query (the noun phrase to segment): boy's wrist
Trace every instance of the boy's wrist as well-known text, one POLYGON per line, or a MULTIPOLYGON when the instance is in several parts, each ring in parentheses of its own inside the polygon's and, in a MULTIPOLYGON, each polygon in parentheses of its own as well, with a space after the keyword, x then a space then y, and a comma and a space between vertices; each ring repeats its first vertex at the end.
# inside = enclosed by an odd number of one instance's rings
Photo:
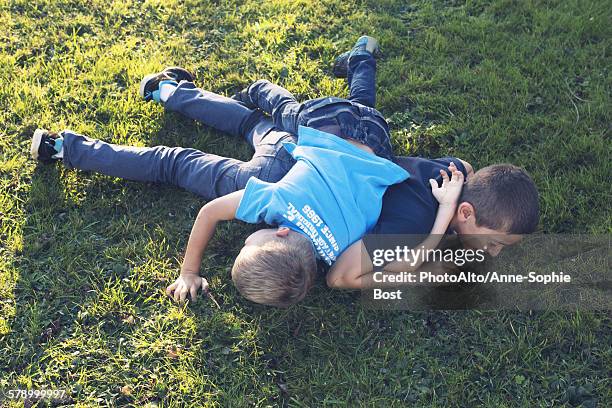
POLYGON ((454 202, 450 203, 439 203, 439 205, 438 209, 444 211, 454 211, 457 206, 457 202, 454 202))
POLYGON ((180 275, 184 276, 191 275, 199 275, 199 269, 184 267, 182 267, 181 270, 180 275))

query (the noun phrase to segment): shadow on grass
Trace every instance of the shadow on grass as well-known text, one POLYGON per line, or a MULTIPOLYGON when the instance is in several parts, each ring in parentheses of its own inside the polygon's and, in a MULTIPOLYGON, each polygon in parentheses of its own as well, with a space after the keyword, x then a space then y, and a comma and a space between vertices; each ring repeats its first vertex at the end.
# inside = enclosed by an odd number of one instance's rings
MULTIPOLYGON (((70 374, 80 369, 92 370, 116 357, 117 350, 123 347, 137 354, 139 346, 125 343, 125 339, 151 338, 151 353, 154 358, 167 359, 167 351, 186 342, 183 333, 168 332, 161 328, 151 331, 146 328, 147 323, 162 321, 183 312, 161 293, 176 276, 179 256, 183 253, 189 232, 202 200, 176 187, 127 181, 89 172, 64 168, 60 163, 49 165, 38 164, 33 172, 28 199, 24 206, 28 215, 23 228, 23 255, 13 264, 19 275, 15 292, 16 311, 8 341, 18 353, 8 357, 9 381, 16 382, 19 374, 34 378, 56 378, 55 386, 69 388, 73 399, 82 397, 82 386, 76 386, 70 374), (153 346, 153 337, 168 337, 169 342, 153 346)), ((194 304, 187 320, 193 320, 203 343, 197 354, 220 350, 220 359, 226 359, 225 347, 234 347, 240 334, 230 329, 233 319, 228 314, 241 314, 241 320, 257 306, 236 304, 237 293, 231 284, 229 269, 243 239, 256 227, 250 226, 223 225, 209 248, 203 273, 219 290, 222 310, 213 309, 210 302, 194 304)), ((249 149, 245 142, 219 133, 174 114, 166 114, 159 131, 151 136, 148 145, 196 147, 211 146, 208 152, 229 155, 233 152, 245 159, 249 149)))
MULTIPOLYGON (((494 407, 543 398, 560 402, 564 384, 589 380, 604 389, 608 320, 577 316, 482 316, 439 313, 376 312, 360 309, 353 294, 326 290, 321 281, 302 305, 285 310, 261 307, 240 299, 229 281, 228 270, 247 227, 222 225, 203 272, 212 282, 222 310, 212 309, 209 303, 198 303, 186 311, 171 304, 161 293, 179 263, 171 260, 182 253, 200 200, 171 187, 151 186, 39 165, 34 174, 23 233, 23 252, 15 265, 20 275, 16 291, 16 316, 11 323, 9 367, 11 382, 21 375, 34 385, 72 386, 81 372, 84 377, 80 398, 89 395, 122 403, 131 400, 129 395, 117 396, 117 389, 134 376, 142 390, 136 402, 163 400, 170 394, 184 402, 178 377, 201 378, 200 388, 225 407, 240 401, 286 402, 291 398, 308 405, 327 400, 356 403, 380 398, 380 404, 441 401, 441 405, 480 404, 485 398, 494 407)), ((563 47, 547 40, 559 36, 561 43, 573 44, 556 34, 557 26, 544 24, 542 40, 519 42, 535 35, 530 27, 518 38, 515 21, 506 21, 506 28, 493 21, 508 12, 524 24, 523 6, 501 3, 481 17, 485 2, 474 2, 468 9, 438 2, 405 6, 404 2, 368 3, 366 18, 338 18, 340 31, 328 32, 324 26, 307 26, 307 33, 287 33, 297 44, 329 33, 349 44, 348 37, 379 28, 389 57, 379 81, 386 92, 381 100, 387 114, 398 113, 396 126, 404 152, 433 153, 438 147, 461 150, 484 163, 526 150, 517 160, 534 165, 542 182, 561 148, 555 136, 540 142, 530 136, 537 128, 554 135, 556 126, 568 127, 574 120, 573 106, 561 122, 543 108, 564 113, 566 109, 550 102, 565 100, 555 81, 565 73, 544 69, 555 65, 563 47), (506 140, 509 128, 525 138, 514 137, 528 148, 520 150, 506 140), (534 112, 524 113, 525 103, 536 102, 534 112), (517 77, 510 86, 499 78, 517 77), (524 55, 515 53, 512 47, 528 52, 524 55)), ((151 144, 191 146, 222 155, 233 155, 241 144, 174 115, 165 115, 160 130, 151 136, 151 144)), ((591 213, 604 201, 583 201, 583 224, 577 223, 563 205, 571 183, 559 176, 559 198, 547 193, 551 218, 544 221, 553 228, 567 217, 570 226, 595 224, 591 213)), ((253 4, 252 21, 266 23, 265 7, 278 7, 277 2, 253 4)), ((586 53, 567 69, 582 72, 590 59, 586 53)), ((211 71, 226 78, 235 67, 219 63, 211 71)), ((315 81, 317 72, 306 71, 303 88, 315 81)), ((180 23, 192 33, 215 34, 180 23)), ((233 37, 236 50, 249 42, 233 37)), ((582 126, 606 123, 596 118, 582 126)), ((312 65, 312 59, 304 58, 304 69, 312 65)), ((268 33, 264 30, 257 34, 263 41, 268 33)), ((267 58, 275 63, 285 55, 267 58)), ((277 11, 267 11, 271 21, 277 11)), ((567 148, 565 157, 576 157, 567 148)), ((295 42, 281 39, 282 46, 295 42)), ((189 398, 204 398, 195 392, 189 398)), ((583 151, 590 153, 590 141, 583 151)))
MULTIPOLYGON (((175 316, 183 312, 160 293, 175 277, 156 269, 175 271, 201 200, 174 187, 126 181, 64 168, 58 164, 50 166, 38 165, 33 174, 23 238, 25 254, 15 266, 21 275, 16 293, 16 317, 11 326, 27 328, 25 332, 11 331, 15 345, 25 342, 32 346, 9 364, 15 373, 24 371, 31 377, 56 377, 58 386, 69 387, 75 400, 89 390, 74 386, 69 373, 83 369, 95 371, 96 364, 115 367, 117 388, 124 382, 117 354, 122 348, 134 356, 141 354, 150 360, 142 361, 142 371, 147 371, 160 361, 170 365, 168 355, 190 347, 183 334, 164 327, 162 323, 165 319, 176 320, 179 330, 193 331, 197 346, 192 347, 191 365, 204 365, 204 371, 219 383, 227 381, 223 372, 238 369, 234 360, 238 352, 248 352, 254 360, 243 364, 262 373, 259 382, 278 388, 277 402, 288 401, 287 384, 292 380, 282 370, 317 350, 329 359, 350 358, 350 349, 359 347, 373 330, 384 331, 385 320, 399 316, 402 312, 381 313, 362 309, 355 301, 358 294, 328 290, 322 277, 304 302, 285 311, 253 304, 241 298, 232 286, 229 271, 242 241, 254 227, 223 225, 209 248, 202 272, 210 281, 221 306, 219 311, 208 301, 191 305, 187 318, 175 316), (347 329, 345 323, 353 320, 356 314, 363 323, 347 329), (338 337, 348 350, 333 346, 338 337), (184 320, 192 320, 196 327, 190 329, 184 320), (161 324, 153 331, 146 326, 161 324)), ((249 149, 244 141, 225 135, 173 113, 164 114, 158 131, 150 136, 147 145, 194 147, 215 154, 248 159, 249 149)), ((410 315, 429 323, 437 314, 417 312, 410 315)), ((166 394, 161 390, 152 399, 163 400, 166 394)), ((129 402, 131 398, 124 396, 117 401, 129 402)))
MULTIPOLYGON (((18 274, 15 292, 15 316, 9 323, 11 330, 5 339, 16 353, 7 356, 8 378, 14 382, 21 373, 33 378, 58 375, 60 379, 68 372, 82 366, 81 356, 96 352, 97 347, 112 348, 121 336, 134 332, 134 314, 143 321, 160 312, 161 307, 174 307, 162 297, 152 309, 146 300, 161 291, 171 278, 156 269, 175 269, 176 264, 171 260, 182 253, 192 223, 202 200, 175 187, 126 181, 98 174, 66 169, 59 163, 49 165, 38 164, 32 175, 28 201, 22 204, 27 215, 23 228, 23 251, 12 265, 18 274), (86 335, 88 330, 99 330, 104 334, 97 340, 105 340, 86 351, 72 340, 86 335), (72 351, 75 357, 60 363, 72 351)), ((177 115, 166 115, 159 132, 151 136, 151 145, 213 145, 220 152, 230 144, 207 129, 203 130, 188 120, 177 115)), ((224 254, 217 248, 217 255, 224 254)))
MULTIPOLYGON (((125 341, 134 338, 134 343, 150 337, 151 358, 166 360, 171 347, 186 348, 184 335, 161 328, 151 331, 145 325, 175 318, 182 308, 176 306, 161 293, 174 278, 192 224, 202 200, 175 187, 126 181, 94 173, 64 168, 60 163, 50 165, 38 164, 33 172, 28 199, 24 206, 28 215, 23 228, 23 255, 13 264, 19 275, 15 293, 16 311, 8 341, 19 352, 9 357, 9 381, 16 382, 19 374, 49 383, 45 378, 55 378, 53 386, 68 389, 73 399, 83 398, 83 388, 76 385, 71 373, 81 370, 92 370, 113 360, 122 347, 138 355, 138 346, 125 341), (154 337, 161 337, 161 345, 152 346, 154 337)), ((206 358, 209 369, 226 367, 235 350, 249 348, 257 352, 260 343, 269 348, 251 363, 263 370, 281 362, 285 358, 274 353, 274 344, 279 341, 287 344, 302 336, 303 325, 326 304, 341 302, 352 310, 352 295, 328 293, 322 278, 305 304, 286 310, 272 310, 241 299, 232 285, 229 270, 244 238, 257 227, 232 224, 220 225, 219 233, 208 249, 202 272, 212 284, 221 306, 219 311, 208 301, 191 305, 188 320, 192 320, 200 343, 194 350, 193 365, 201 363, 199 355, 217 354, 214 358, 206 358), (252 331, 258 335, 245 343, 243 330, 252 331)), ((148 145, 191 146, 211 146, 210 152, 246 157, 249 149, 245 142, 219 133, 174 114, 166 114, 159 131, 151 136, 148 145)), ((266 379, 282 389, 286 378, 276 375, 266 379)), ((323 318, 324 326, 333 325, 333 315, 323 318)))

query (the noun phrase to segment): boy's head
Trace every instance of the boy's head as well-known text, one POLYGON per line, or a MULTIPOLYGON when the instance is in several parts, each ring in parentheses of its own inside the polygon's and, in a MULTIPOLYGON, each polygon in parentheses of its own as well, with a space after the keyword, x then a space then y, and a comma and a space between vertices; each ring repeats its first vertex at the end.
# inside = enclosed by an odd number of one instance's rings
POLYGON ((481 169, 469 177, 463 188, 456 213, 452 223, 453 228, 461 235, 471 236, 471 242, 465 242, 466 246, 485 248, 491 255, 496 256, 505 245, 510 245, 519 241, 522 234, 528 234, 534 232, 537 227, 539 219, 539 210, 538 193, 534 183, 525 170, 510 164, 496 164, 481 169))
POLYGON ((315 277, 317 268, 313 245, 307 237, 285 227, 275 229, 262 229, 252 234, 245 240, 245 244, 235 261, 232 271, 232 279, 236 287, 244 297, 254 302, 279 307, 287 307, 302 300, 312 285, 315 277))

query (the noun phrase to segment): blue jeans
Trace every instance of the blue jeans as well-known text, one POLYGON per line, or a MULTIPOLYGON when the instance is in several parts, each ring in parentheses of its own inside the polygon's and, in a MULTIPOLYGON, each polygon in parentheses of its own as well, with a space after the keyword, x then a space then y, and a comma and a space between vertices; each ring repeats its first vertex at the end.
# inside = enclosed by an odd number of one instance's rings
POLYGON ((349 59, 349 66, 348 75, 350 94, 348 99, 333 97, 323 97, 299 103, 291 93, 285 89, 266 80, 259 80, 249 86, 247 93, 251 103, 272 116, 275 127, 293 134, 297 134, 299 126, 307 126, 331 133, 343 138, 349 138, 364 144, 372 149, 379 156, 392 160, 393 156, 388 125, 381 113, 374 109, 375 101, 375 83, 376 61, 369 52, 352 53, 349 59))
MULTIPOLYGON (((275 182, 281 179, 296 162, 282 146, 283 141, 297 142, 297 127, 293 127, 294 132, 279 130, 274 124, 272 119, 259 110, 249 109, 243 104, 232 99, 197 88, 193 83, 182 81, 164 105, 167 110, 178 112, 190 118, 236 137, 243 137, 254 149, 253 158, 247 162, 206 153, 192 148, 157 146, 153 147, 137 147, 112 144, 91 138, 66 130, 62 132, 64 139, 64 163, 65 167, 98 172, 111 176, 137 181, 174 184, 208 200, 243 189, 251 176, 265 181, 275 182)), ((340 113, 354 115, 355 109, 365 109, 367 103, 373 111, 375 88, 375 61, 369 54, 364 58, 350 58, 349 63, 349 83, 351 91, 349 111, 340 113)), ((348 107, 345 101, 338 98, 322 98, 321 108, 317 113, 331 111, 338 114, 340 106, 348 107), (339 100, 339 104, 325 104, 328 99, 339 100)), ((271 99, 268 106, 277 106, 289 92, 270 83, 268 95, 271 99)), ((307 110, 315 105, 309 100, 305 105, 307 110)), ((332 119, 332 126, 345 126, 337 124, 338 119, 332 119)), ((266 109, 274 116, 278 109, 266 109)), ((348 117, 350 124, 355 121, 348 117)), ((267 99, 261 98, 265 104, 267 99)))
POLYGON ((282 146, 283 141, 297 142, 297 137, 274 128, 272 120, 260 111, 247 108, 241 103, 229 98, 199 89, 189 82, 181 82, 165 104, 166 109, 179 112, 191 118, 236 137, 241 135, 255 149, 252 159, 247 162, 206 153, 192 148, 157 146, 153 147, 137 147, 112 144, 83 136, 67 130, 62 132, 64 139, 64 163, 65 167, 98 172, 111 176, 137 181, 174 184, 208 200, 245 188, 248 178, 253 177, 270 182, 279 181, 296 162, 282 146))

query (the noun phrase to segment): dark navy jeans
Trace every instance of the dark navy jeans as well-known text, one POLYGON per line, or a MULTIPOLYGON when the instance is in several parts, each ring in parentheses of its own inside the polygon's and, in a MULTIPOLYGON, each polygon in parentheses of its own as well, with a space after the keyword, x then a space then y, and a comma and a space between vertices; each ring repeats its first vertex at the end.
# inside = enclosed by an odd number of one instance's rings
MULTIPOLYGON (((91 138, 66 130, 62 132, 64 139, 64 163, 66 167, 98 172, 111 176, 138 181, 174 184, 209 200, 243 189, 251 176, 265 181, 275 182, 281 179, 296 162, 282 146, 283 141, 296 142, 297 127, 291 128, 295 132, 278 129, 294 118, 289 118, 276 127, 272 120, 278 115, 279 105, 289 92, 280 87, 268 86, 257 94, 266 111, 273 115, 271 119, 258 109, 253 110, 232 99, 196 88, 193 83, 182 81, 164 105, 167 110, 178 112, 188 117, 236 137, 243 137, 254 149, 253 158, 247 162, 211 154, 190 148, 161 146, 149 147, 137 147, 112 144, 91 138)), ((375 79, 375 61, 369 54, 364 58, 350 58, 349 63, 350 97, 348 101, 337 98, 323 98, 302 104, 292 103, 284 115, 288 117, 295 106, 300 104, 303 115, 320 128, 328 125, 337 126, 340 132, 351 130, 343 122, 356 124, 356 116, 361 115, 362 130, 379 125, 374 109, 375 79)), ((386 157, 391 148, 387 137, 386 142, 375 137, 375 143, 365 143, 376 152, 383 151, 382 157, 386 157), (375 149, 376 143, 384 147, 375 149)), ((342 138, 352 133, 343 133, 342 138)), ((291 102, 296 100, 290 95, 291 102)))
POLYGON ((174 184, 209 200, 243 189, 251 176, 266 181, 275 182, 281 179, 296 162, 282 146, 283 141, 297 142, 297 138, 293 135, 274 128, 272 120, 260 111, 247 108, 241 103, 229 98, 199 89, 189 82, 181 82, 165 105, 166 109, 179 112, 191 118, 236 137, 242 137, 255 149, 252 159, 247 162, 207 153, 191 148, 159 146, 151 147, 137 147, 112 144, 83 136, 67 130, 63 132, 64 142, 64 163, 66 167, 98 172, 111 176, 138 181, 174 184))
POLYGON ((299 103, 291 93, 285 89, 266 80, 260 80, 249 86, 247 93, 251 103, 272 116, 275 127, 293 134, 297 134, 299 126, 307 126, 334 134, 340 137, 352 139, 364 144, 369 147, 379 156, 392 160, 393 156, 388 125, 382 114, 375 109, 375 83, 376 61, 368 51, 354 53, 350 56, 348 74, 350 94, 348 99, 333 97, 324 97, 299 103))

